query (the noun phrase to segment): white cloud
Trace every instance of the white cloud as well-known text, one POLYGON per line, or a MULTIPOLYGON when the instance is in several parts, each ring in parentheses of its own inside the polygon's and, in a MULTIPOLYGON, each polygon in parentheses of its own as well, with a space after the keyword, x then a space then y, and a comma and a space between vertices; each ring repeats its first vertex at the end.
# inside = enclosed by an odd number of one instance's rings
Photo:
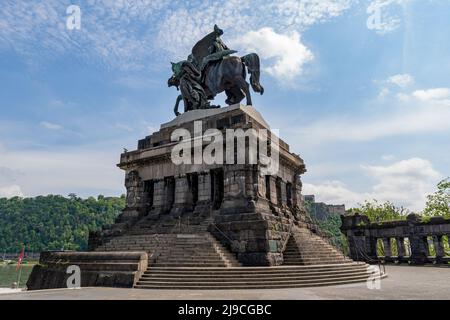
POLYGON ((312 194, 316 196, 316 202, 324 202, 328 204, 344 204, 348 207, 356 206, 359 203, 363 202, 366 195, 351 191, 345 184, 339 181, 326 181, 321 184, 314 184, 304 183, 303 188, 303 194, 312 194))
POLYGON ((407 74, 396 74, 398 75, 394 75, 388 78, 387 82, 391 84, 394 84, 402 88, 404 88, 410 85, 414 82, 414 78, 411 75, 407 74))
POLYGON ((443 176, 434 169, 432 164, 427 160, 418 158, 405 159, 386 166, 371 166, 365 165, 361 166, 362 171, 377 182, 368 190, 361 192, 353 191, 341 182, 337 181, 326 182, 319 184, 304 184, 304 194, 315 194, 317 201, 321 201, 332 204, 339 204, 344 203, 349 207, 353 207, 367 200, 376 199, 380 201, 390 201, 397 205, 405 207, 415 211, 420 211, 424 208, 426 201, 426 196, 434 191, 437 183, 443 176))
POLYGON ((418 90, 413 92, 412 95, 413 96, 423 101, 439 100, 449 98, 450 96, 450 89, 448 88, 433 88, 435 89, 422 90, 418 90))
POLYGON ((15 195, 24 194, 28 196, 33 196, 49 194, 60 194, 65 195, 74 192, 84 197, 98 194, 117 195, 124 191, 123 186, 123 172, 116 167, 121 150, 103 150, 98 146, 82 146, 84 147, 62 148, 44 151, 31 150, 21 151, 3 150, 0 160, 0 167, 8 168, 8 172, 21 172, 14 175, 14 182, 12 186, 4 179, 0 179, 0 195, 15 195))
POLYGON ((341 141, 370 141, 386 137, 416 134, 420 134, 446 132, 450 131, 450 103, 445 100, 439 101, 429 101, 425 103, 416 100, 415 103, 405 103, 399 106, 389 106, 389 109, 385 110, 380 113, 370 115, 358 116, 351 115, 330 117, 325 118, 293 130, 286 129, 289 133, 297 135, 297 140, 310 142, 314 144, 322 142, 341 141))
POLYGON ((266 27, 272 27, 277 33, 295 31, 302 31, 315 24, 326 21, 331 18, 339 16, 357 1, 349 0, 280 0, 276 1, 266 0, 229 0, 227 1, 192 1, 185 4, 179 4, 178 8, 168 13, 159 26, 159 32, 156 43, 161 48, 170 52, 172 56, 185 59, 194 43, 206 34, 212 31, 212 27, 216 23, 225 31, 224 40, 240 37, 243 31, 256 30, 266 27))
POLYGON ((44 121, 40 123, 41 126, 47 129, 52 130, 60 130, 64 128, 62 126, 58 124, 52 123, 45 121, 44 121))
POLYGON ((124 124, 118 123, 116 123, 114 127, 118 129, 120 129, 126 131, 131 132, 135 131, 131 127, 124 124))
POLYGON ((378 96, 379 99, 382 99, 388 96, 390 92, 391 91, 387 88, 382 88, 379 93, 378 96))
POLYGON ((236 38, 245 31, 258 30, 264 27, 271 27, 278 33, 292 34, 293 31, 301 32, 313 25, 340 15, 357 0, 254 0, 193 1, 141 0, 114 1, 106 0, 86 0, 81 6, 81 30, 66 30, 66 10, 71 1, 49 0, 42 2, 3 0, 0 15, 0 46, 11 47, 28 59, 30 63, 36 63, 36 59, 56 57, 69 52, 83 59, 126 71, 149 68, 169 59, 186 59, 193 45, 211 30, 215 23, 225 30, 224 40, 236 38))
POLYGON ((21 190, 20 186, 16 185, 10 185, 12 186, 0 187, 0 197, 9 198, 18 196, 19 197, 23 197, 24 195, 21 190))
POLYGON ((262 59, 273 59, 272 65, 265 68, 267 72, 279 80, 289 80, 301 74, 305 64, 313 59, 313 55, 309 49, 301 42, 301 38, 299 33, 294 31, 286 35, 276 33, 272 28, 263 28, 256 31, 250 31, 232 42, 235 46, 244 48, 250 52, 258 52, 262 59))
POLYGON ((396 157, 394 155, 390 155, 390 154, 388 155, 383 155, 382 158, 383 160, 388 161, 394 160, 396 157))
POLYGON ((80 57, 87 60, 95 60, 106 65, 126 70, 140 68, 152 52, 153 47, 147 32, 151 30, 152 16, 168 6, 170 2, 162 0, 130 0, 124 1, 92 0, 85 2, 81 5, 81 30, 67 30, 66 25, 66 8, 72 3, 68 1, 48 0, 43 2, 6 0, 2 2, 2 9, 0 13, 0 46, 6 46, 11 47, 24 56, 32 63, 38 58, 51 58, 68 52, 75 53, 80 57), (139 24, 145 27, 139 30, 139 24))

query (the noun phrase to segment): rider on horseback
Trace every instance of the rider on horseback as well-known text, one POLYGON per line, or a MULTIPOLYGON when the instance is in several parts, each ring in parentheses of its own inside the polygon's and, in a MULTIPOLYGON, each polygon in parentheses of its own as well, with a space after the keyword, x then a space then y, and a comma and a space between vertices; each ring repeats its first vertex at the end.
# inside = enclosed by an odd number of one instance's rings
POLYGON ((201 109, 216 108, 221 106, 211 106, 208 100, 212 100, 219 93, 225 91, 227 98, 226 102, 228 105, 239 103, 246 97, 248 106, 252 104, 249 88, 249 84, 245 81, 246 73, 246 67, 250 75, 250 81, 253 89, 257 92, 263 93, 264 89, 259 83, 259 57, 255 54, 250 54, 240 58, 234 56, 228 57, 238 51, 231 50, 225 45, 220 37, 224 32, 215 24, 214 31, 206 36, 195 45, 187 59, 178 63, 172 63, 173 76, 168 81, 168 86, 175 86, 180 89, 182 94, 178 96, 174 111, 177 116, 179 115, 178 108, 179 104, 183 99, 185 107, 185 112, 190 110, 201 109))

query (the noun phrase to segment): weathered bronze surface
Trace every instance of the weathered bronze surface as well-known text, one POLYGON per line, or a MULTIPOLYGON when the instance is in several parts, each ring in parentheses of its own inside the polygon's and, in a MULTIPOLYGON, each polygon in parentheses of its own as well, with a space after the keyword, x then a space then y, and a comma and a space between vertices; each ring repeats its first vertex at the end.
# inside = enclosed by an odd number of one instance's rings
POLYGON ((228 49, 220 37, 224 32, 215 24, 214 31, 207 35, 194 46, 191 53, 186 60, 175 63, 172 62, 172 69, 173 75, 168 81, 168 87, 174 86, 182 93, 177 97, 174 112, 177 116, 181 114, 178 112, 180 102, 184 101, 184 112, 200 109, 218 108, 218 106, 211 105, 209 101, 214 99, 217 94, 225 92, 227 96, 226 103, 229 105, 240 103, 245 97, 247 105, 252 105, 252 101, 248 82, 246 81, 247 71, 250 75, 250 83, 254 91, 263 94, 264 89, 259 82, 260 74, 260 61, 259 57, 255 52, 242 57, 230 56, 238 51, 228 49))

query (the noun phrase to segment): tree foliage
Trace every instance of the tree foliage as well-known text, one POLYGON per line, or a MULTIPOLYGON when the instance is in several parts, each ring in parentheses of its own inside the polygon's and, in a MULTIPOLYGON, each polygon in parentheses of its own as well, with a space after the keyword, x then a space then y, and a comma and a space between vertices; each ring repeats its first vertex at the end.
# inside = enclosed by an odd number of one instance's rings
POLYGON ((342 224, 340 216, 337 214, 328 214, 325 220, 317 219, 314 213, 314 204, 310 199, 305 199, 304 203, 305 205, 306 213, 324 235, 330 240, 332 244, 340 249, 344 252, 347 252, 348 250, 347 240, 340 230, 341 224, 342 224))
POLYGON ((441 181, 437 186, 437 191, 433 194, 428 196, 426 206, 423 212, 424 215, 429 217, 434 216, 443 216, 450 219, 450 177, 441 181))
POLYGON ((68 198, 56 195, 40 196, 33 198, 24 198, 16 197, 8 199, 0 197, 0 252, 17 252, 21 250, 22 244, 26 245, 26 250, 30 252, 40 252, 44 250, 57 250, 63 248, 67 250, 85 250, 87 247, 88 235, 90 231, 99 230, 104 225, 113 223, 116 218, 125 205, 125 196, 117 197, 105 197, 100 195, 96 198, 92 197, 85 199, 80 198, 72 193, 68 198))
POLYGON ((371 222, 377 222, 397 220, 401 220, 406 219, 406 216, 411 212, 403 207, 398 207, 389 201, 382 203, 376 200, 368 201, 367 200, 362 204, 360 204, 358 208, 353 208, 347 211, 351 214, 354 213, 358 213, 367 216, 371 222))

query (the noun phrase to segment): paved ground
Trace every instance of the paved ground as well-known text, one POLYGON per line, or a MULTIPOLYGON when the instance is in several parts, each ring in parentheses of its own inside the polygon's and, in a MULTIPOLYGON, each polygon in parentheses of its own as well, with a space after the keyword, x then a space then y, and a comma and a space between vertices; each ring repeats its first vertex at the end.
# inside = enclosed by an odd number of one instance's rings
POLYGON ((19 289, 14 289, 4 288, 0 288, 0 294, 11 293, 19 293, 23 290, 19 289))
POLYGON ((236 299, 278 299, 289 300, 332 299, 398 299, 402 300, 411 299, 450 299, 450 268, 397 266, 387 266, 388 277, 382 280, 380 290, 368 290, 366 283, 327 287, 291 289, 263 290, 225 290, 221 291, 211 290, 206 291, 182 290, 150 290, 128 289, 98 288, 85 288, 77 290, 60 289, 8 294, 0 294, 0 300, 14 300, 18 299, 23 300, 34 299, 41 300, 57 300, 61 299, 76 300, 80 299, 93 300, 103 299, 108 300, 126 299, 163 300, 193 300, 216 299, 232 300, 236 299))

